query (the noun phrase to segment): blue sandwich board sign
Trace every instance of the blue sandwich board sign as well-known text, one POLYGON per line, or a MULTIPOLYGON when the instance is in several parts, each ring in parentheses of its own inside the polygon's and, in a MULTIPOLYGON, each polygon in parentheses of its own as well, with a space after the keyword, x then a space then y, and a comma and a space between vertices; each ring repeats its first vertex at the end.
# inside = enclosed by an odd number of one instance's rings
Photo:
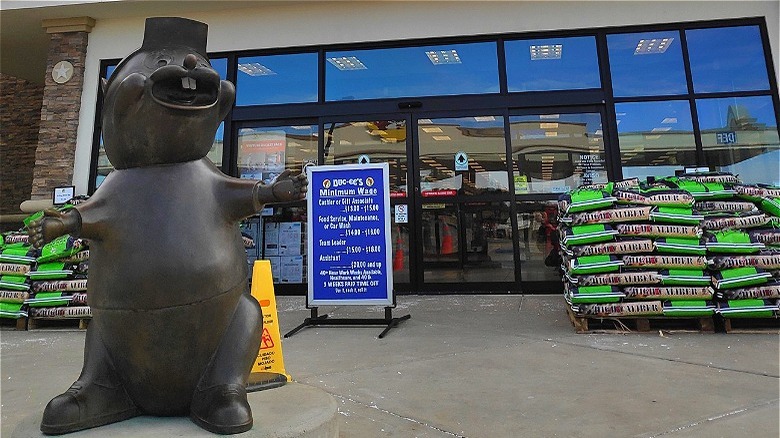
POLYGON ((311 166, 306 169, 309 181, 308 212, 308 285, 307 306, 334 305, 394 305, 391 251, 389 185, 389 167, 387 163, 371 163, 327 166, 311 166))

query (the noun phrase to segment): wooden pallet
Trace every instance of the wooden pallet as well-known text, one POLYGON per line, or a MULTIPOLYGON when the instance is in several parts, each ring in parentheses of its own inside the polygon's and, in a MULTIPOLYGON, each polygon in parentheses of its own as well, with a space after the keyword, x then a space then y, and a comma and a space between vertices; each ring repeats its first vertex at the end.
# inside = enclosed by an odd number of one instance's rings
POLYGON ((3 326, 15 327, 17 331, 18 330, 26 330, 26 318, 10 319, 12 318, 0 318, 0 325, 3 326))
POLYGON ((724 318, 723 321, 724 329, 726 333, 742 334, 780 334, 780 318, 724 318))
POLYGON ((17 322, 17 330, 33 330, 43 328, 72 328, 75 326, 82 330, 87 329, 91 318, 58 318, 36 317, 29 317, 27 318, 20 318, 17 322), (23 324, 23 328, 19 326, 23 324))
POLYGON ((673 317, 587 317, 578 316, 568 307, 567 313, 576 333, 648 333, 656 330, 666 332, 707 332, 711 333, 715 331, 713 317, 693 317, 689 318, 673 317))

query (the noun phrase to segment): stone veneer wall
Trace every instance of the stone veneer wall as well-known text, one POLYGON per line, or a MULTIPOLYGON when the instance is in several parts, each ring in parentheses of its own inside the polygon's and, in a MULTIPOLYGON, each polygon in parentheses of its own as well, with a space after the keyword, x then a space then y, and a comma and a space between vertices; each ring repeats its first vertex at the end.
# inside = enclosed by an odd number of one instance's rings
POLYGON ((72 184, 74 163, 85 62, 88 38, 88 31, 52 33, 50 42, 41 113, 38 146, 36 154, 33 184, 31 195, 31 199, 50 199, 54 188, 60 186, 68 186, 72 184), (73 77, 64 84, 57 84, 52 77, 52 70, 55 64, 65 59, 73 65, 73 77))
POLYGON ((19 204, 30 198, 41 114, 44 85, 0 73, 0 144, 0 214, 20 214, 19 204))

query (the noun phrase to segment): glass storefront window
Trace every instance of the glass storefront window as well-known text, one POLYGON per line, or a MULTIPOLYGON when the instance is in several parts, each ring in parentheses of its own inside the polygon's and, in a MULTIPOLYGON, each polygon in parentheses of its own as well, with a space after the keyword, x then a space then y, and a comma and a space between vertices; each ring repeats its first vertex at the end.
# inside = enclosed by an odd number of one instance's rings
POLYGON ((416 96, 432 96, 495 93, 499 93, 499 81, 496 42, 453 44, 430 46, 326 52, 325 93, 326 101, 338 101, 416 96))
POLYGON ((505 42, 508 91, 513 92, 601 88, 601 84, 595 38, 595 36, 509 41, 505 42))
POLYGON ((771 96, 756 96, 709 99, 701 99, 696 101, 703 148, 707 165, 739 175, 743 182, 752 183, 764 183, 780 185, 780 145, 774 107, 771 96))
POLYGON ((514 190, 516 194, 567 192, 582 184, 607 182, 604 143, 600 113, 575 113, 573 114, 546 114, 515 116, 510 116, 511 146, 514 190))
POLYGON ((305 205, 285 207, 270 207, 259 215, 245 221, 242 231, 246 238, 247 234, 254 239, 256 250, 247 249, 248 259, 251 263, 253 254, 257 253, 257 258, 269 260, 272 270, 274 284, 307 284, 307 212, 305 205), (253 229, 256 234, 251 234, 253 229))
POLYGON ((325 124, 324 155, 326 165, 358 163, 378 163, 385 162, 389 163, 389 179, 391 197, 405 197, 407 193, 407 154, 406 150, 407 128, 406 120, 380 120, 353 122, 333 122, 325 124))
POLYGON ((292 54, 246 57, 239 58, 236 88, 236 106, 318 102, 318 58, 317 53, 292 54))
POLYGON ((675 31, 661 32, 621 34, 608 35, 607 38, 614 97, 668 95, 683 94, 688 92, 681 50, 679 32, 675 31))
POLYGON ((692 167, 696 165, 696 149, 689 101, 669 101, 620 103, 615 105, 623 178, 668 175, 674 175, 675 170, 681 170, 685 167, 692 167))
POLYGON ((758 26, 733 27, 687 30, 686 35, 694 89, 695 93, 765 90, 769 90, 769 83, 762 40, 758 26))
POLYGON ((254 179, 269 183, 285 169, 289 169, 294 173, 300 173, 306 163, 317 163, 318 132, 316 125, 293 125, 287 126, 253 127, 239 129, 238 138, 238 165, 239 177, 247 179, 254 179))
POLYGON ((420 190, 422 197, 464 195, 477 195, 489 193, 507 193, 509 188, 506 159, 506 146, 504 132, 504 118, 500 116, 487 115, 483 116, 452 118, 418 119, 419 164, 420 190))
POLYGON ((508 202, 468 202, 459 204, 443 203, 423 203, 421 216, 424 281, 430 283, 515 282, 513 238, 508 202))

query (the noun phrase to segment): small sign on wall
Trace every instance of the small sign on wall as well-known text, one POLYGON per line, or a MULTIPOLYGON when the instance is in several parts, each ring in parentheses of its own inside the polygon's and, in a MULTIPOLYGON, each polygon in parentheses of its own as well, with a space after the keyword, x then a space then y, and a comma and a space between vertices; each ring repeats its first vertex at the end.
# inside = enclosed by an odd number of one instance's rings
POLYGON ((53 195, 53 203, 55 206, 64 204, 75 196, 75 186, 66 186, 64 187, 58 187, 54 188, 53 195))
POLYGON ((724 132, 720 132, 716 133, 716 138, 717 144, 733 144, 737 143, 736 132, 732 131, 726 131, 724 132))

